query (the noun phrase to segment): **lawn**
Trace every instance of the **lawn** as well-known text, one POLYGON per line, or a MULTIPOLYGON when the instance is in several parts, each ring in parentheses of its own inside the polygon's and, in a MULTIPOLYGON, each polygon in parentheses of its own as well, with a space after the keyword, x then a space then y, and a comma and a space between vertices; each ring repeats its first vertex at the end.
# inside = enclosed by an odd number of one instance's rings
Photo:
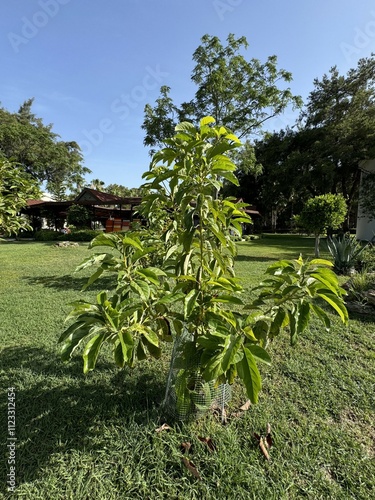
MULTIPOLYGON (((263 387, 259 404, 240 414, 237 408, 247 400, 240 387, 235 387, 233 399, 228 408, 228 422, 224 426, 214 415, 186 424, 170 423, 171 431, 155 432, 163 421, 160 406, 164 393, 168 360, 166 354, 162 363, 148 362, 133 370, 118 371, 107 352, 101 357, 96 371, 85 377, 82 373, 82 361, 79 354, 67 365, 60 362, 57 342, 72 299, 92 297, 98 289, 80 293, 86 277, 73 274, 75 267, 89 254, 85 244, 77 248, 55 248, 51 244, 31 242, 0 243, 1 282, 0 323, 0 353, 2 449, 0 494, 5 498, 57 499, 217 499, 375 499, 375 319, 352 317, 346 328, 334 316, 331 333, 327 332, 316 322, 292 349, 286 337, 276 339, 269 350, 273 360, 272 367, 262 367, 263 387), (7 493, 6 475, 8 471, 7 387, 14 387, 16 404, 16 494, 7 493), (270 462, 264 459, 253 433, 264 433, 267 423, 271 424, 273 439, 270 462), (202 476, 200 481, 182 464, 181 442, 192 444, 188 456, 202 476), (210 437, 215 445, 214 452, 197 437, 210 437)), ((247 292, 259 282, 266 267, 276 259, 313 255, 313 238, 268 235, 265 239, 240 243, 236 267, 247 292)), ((103 278, 102 288, 110 287, 110 280, 103 278)))

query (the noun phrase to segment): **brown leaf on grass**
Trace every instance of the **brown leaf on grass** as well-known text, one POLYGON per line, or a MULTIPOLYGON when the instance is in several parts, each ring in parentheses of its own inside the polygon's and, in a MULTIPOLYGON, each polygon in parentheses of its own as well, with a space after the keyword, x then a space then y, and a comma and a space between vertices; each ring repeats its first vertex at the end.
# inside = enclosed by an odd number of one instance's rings
POLYGON ((250 406, 251 408, 251 404, 250 400, 247 400, 239 409, 244 412, 249 410, 250 406))
POLYGON ((182 442, 180 446, 181 451, 182 453, 189 452, 189 450, 190 450, 192 446, 190 442, 182 442))
POLYGON ((204 437, 198 436, 198 439, 203 443, 207 445, 208 449, 212 452, 217 450, 217 449, 216 445, 215 445, 210 437, 204 437))
POLYGON ((273 445, 273 441, 271 433, 271 427, 269 423, 267 425, 267 430, 265 440, 265 442, 268 448, 269 448, 273 445))
POLYGON ((259 442, 261 438, 261 436, 257 433, 253 432, 255 433, 253 434, 255 439, 259 442))
POLYGON ((161 424, 163 425, 156 429, 155 428, 155 432, 159 433, 163 431, 168 431, 172 429, 168 424, 164 423, 165 424, 161 424))
POLYGON ((199 473, 194 463, 184 457, 182 457, 182 460, 187 469, 194 475, 197 479, 202 480, 202 478, 199 473))
POLYGON ((266 447, 264 438, 260 438, 259 445, 260 448, 263 454, 267 460, 270 460, 270 456, 269 455, 266 447))

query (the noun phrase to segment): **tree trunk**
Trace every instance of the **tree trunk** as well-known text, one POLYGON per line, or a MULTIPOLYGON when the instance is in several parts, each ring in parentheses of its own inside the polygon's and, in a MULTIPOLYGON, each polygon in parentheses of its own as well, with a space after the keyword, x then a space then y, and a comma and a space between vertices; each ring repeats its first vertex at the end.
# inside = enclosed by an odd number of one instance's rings
POLYGON ((315 257, 318 258, 320 257, 320 251, 319 246, 320 240, 320 236, 321 235, 317 234, 315 236, 315 257))

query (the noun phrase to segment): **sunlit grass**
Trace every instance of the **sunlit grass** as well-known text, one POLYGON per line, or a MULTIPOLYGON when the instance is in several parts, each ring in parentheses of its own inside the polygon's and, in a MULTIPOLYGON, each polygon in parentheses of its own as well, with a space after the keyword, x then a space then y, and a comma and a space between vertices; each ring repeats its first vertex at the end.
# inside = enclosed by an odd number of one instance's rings
MULTIPOLYGON (((170 423, 174 429, 168 432, 154 432, 161 422, 160 404, 164 394, 168 357, 164 356, 162 363, 150 361, 133 370, 117 371, 108 352, 101 357, 96 371, 85 377, 82 373, 82 359, 77 355, 67 366, 60 361, 57 343, 71 300, 94 297, 99 288, 84 293, 80 292, 86 277, 72 274, 76 266, 88 253, 87 246, 63 249, 40 243, 2 243, 0 247, 1 278, 0 327, 0 375, 3 392, 0 409, 2 429, 6 429, 6 388, 12 386, 16 388, 17 426, 17 493, 13 498, 38 499, 284 499, 371 499, 375 497, 375 448, 374 444, 375 398, 375 321, 352 318, 347 328, 334 318, 331 333, 326 332, 315 322, 294 348, 290 348, 287 337, 276 339, 269 349, 274 362, 271 367, 262 367, 263 389, 259 403, 239 418, 230 418, 225 427, 213 417, 186 424, 170 423), (270 449, 271 461, 266 461, 253 438, 253 432, 262 433, 270 421, 275 445, 270 449), (181 442, 191 442, 190 459, 201 473, 202 481, 197 480, 182 464, 180 446, 181 442), (212 453, 198 440, 198 436, 211 436, 218 450, 212 453)), ((266 267, 275 260, 282 258, 313 257, 313 238, 268 236, 264 239, 240 243, 236 269, 247 291, 259 282, 266 267)), ((242 390, 237 387, 228 412, 229 418, 245 400, 242 390)), ((6 457, 6 433, 2 432, 3 457, 6 457)), ((1 460, 2 478, 6 477, 6 460, 1 460)), ((6 483, 3 479, 0 491, 7 497, 6 483)), ((110 280, 104 279, 103 288, 111 287, 110 280)))

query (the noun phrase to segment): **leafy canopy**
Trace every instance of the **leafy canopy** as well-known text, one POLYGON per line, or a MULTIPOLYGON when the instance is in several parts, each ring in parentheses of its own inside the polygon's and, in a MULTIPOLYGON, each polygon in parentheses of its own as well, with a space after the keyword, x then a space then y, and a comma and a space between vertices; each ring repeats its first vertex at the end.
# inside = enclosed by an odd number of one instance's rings
POLYGON ((177 122, 186 119, 198 124, 201 116, 212 116, 217 124, 224 126, 241 138, 247 137, 259 130, 266 121, 282 112, 288 105, 301 106, 301 99, 293 95, 289 87, 284 85, 292 80, 291 73, 277 67, 277 56, 271 56, 263 63, 254 58, 247 60, 242 53, 249 47, 245 37, 236 38, 232 33, 228 37, 224 46, 218 37, 205 34, 201 40, 201 44, 193 54, 194 68, 190 79, 197 87, 194 98, 190 101, 182 103, 180 107, 176 106, 169 94, 170 88, 166 86, 161 87, 161 94, 154 107, 148 104, 145 108, 145 117, 142 127, 146 132, 144 144, 153 148, 162 146, 166 138, 172 135, 177 122))
POLYGON ((0 160, 0 233, 4 233, 7 237, 13 234, 18 234, 21 229, 31 229, 27 219, 19 213, 27 204, 27 200, 37 198, 40 193, 36 182, 17 165, 6 160, 0 160))
POLYGON ((68 189, 77 181, 77 177, 83 183, 83 176, 91 170, 82 165, 82 155, 78 144, 73 141, 60 141, 58 135, 52 131, 52 124, 44 125, 41 119, 35 116, 32 112, 33 99, 28 99, 19 109, 17 113, 12 113, 0 107, 0 157, 17 162, 24 172, 30 175, 39 183, 46 182, 48 191, 59 199, 64 198, 66 189, 68 189))

